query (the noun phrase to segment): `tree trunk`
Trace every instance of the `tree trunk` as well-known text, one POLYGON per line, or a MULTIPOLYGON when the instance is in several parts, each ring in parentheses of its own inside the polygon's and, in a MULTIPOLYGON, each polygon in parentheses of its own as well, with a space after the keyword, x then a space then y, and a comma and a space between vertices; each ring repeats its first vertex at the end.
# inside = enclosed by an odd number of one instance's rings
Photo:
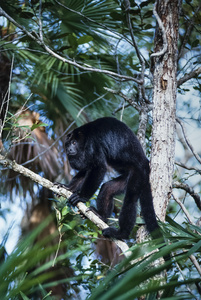
POLYGON ((154 67, 154 78, 153 101, 154 105, 153 110, 152 148, 151 167, 151 173, 150 178, 156 214, 162 221, 164 221, 167 207, 172 189, 172 177, 174 169, 175 139, 175 129, 176 101, 177 81, 176 83, 177 61, 177 55, 179 7, 180 1, 176 0, 169 1, 165 0, 159 0, 157 3, 156 10, 163 25, 156 29, 155 40, 154 67), (165 54, 158 53, 167 46, 167 50, 164 50, 165 54), (166 36, 166 42, 164 39, 164 33, 166 36))

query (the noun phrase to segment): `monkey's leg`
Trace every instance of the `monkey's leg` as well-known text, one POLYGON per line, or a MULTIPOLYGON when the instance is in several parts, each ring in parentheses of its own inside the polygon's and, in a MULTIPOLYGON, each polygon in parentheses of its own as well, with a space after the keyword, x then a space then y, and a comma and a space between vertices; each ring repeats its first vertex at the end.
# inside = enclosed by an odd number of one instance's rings
POLYGON ((113 209, 113 199, 114 195, 116 195, 120 194, 124 192, 127 184, 127 179, 128 175, 127 174, 123 174, 118 177, 103 184, 97 198, 97 213, 104 219, 105 223, 110 216, 111 216, 113 209))
POLYGON ((119 219, 119 229, 114 228, 110 227, 104 230, 103 231, 103 235, 107 237, 113 237, 119 239, 125 239, 129 238, 129 236, 134 226, 136 219, 136 207, 137 201, 140 196, 142 179, 140 173, 137 172, 132 170, 127 181, 127 185, 125 197, 120 214, 119 219))

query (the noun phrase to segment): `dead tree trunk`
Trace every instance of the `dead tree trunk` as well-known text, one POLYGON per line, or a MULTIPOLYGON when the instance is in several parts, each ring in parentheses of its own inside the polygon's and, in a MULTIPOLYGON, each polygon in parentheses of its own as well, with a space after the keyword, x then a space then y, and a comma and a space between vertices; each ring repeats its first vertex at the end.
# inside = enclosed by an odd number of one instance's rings
POLYGON ((170 1, 164 0, 158 0, 156 5, 155 14, 158 24, 155 36, 155 52, 152 56, 154 67, 153 75, 154 77, 153 102, 154 106, 153 111, 152 148, 151 165, 151 172, 150 179, 154 200, 154 204, 157 216, 164 222, 167 207, 171 193, 172 187, 172 178, 174 167, 175 141, 175 131, 176 99, 177 83, 176 79, 177 65, 177 54, 179 9, 180 5, 180 0, 174 0, 170 1))

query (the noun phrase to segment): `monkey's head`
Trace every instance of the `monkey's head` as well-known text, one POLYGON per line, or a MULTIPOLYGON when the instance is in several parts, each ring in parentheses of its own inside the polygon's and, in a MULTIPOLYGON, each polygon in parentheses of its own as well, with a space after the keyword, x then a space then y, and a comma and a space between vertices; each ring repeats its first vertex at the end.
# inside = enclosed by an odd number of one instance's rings
POLYGON ((77 140, 75 136, 72 131, 71 133, 69 133, 66 137, 65 145, 67 156, 73 156, 77 154, 79 149, 79 145, 78 145, 79 143, 78 138, 77 140))
POLYGON ((76 129, 75 129, 66 136, 65 146, 68 159, 72 168, 79 170, 81 163, 83 166, 84 154, 84 137, 82 132, 76 129))

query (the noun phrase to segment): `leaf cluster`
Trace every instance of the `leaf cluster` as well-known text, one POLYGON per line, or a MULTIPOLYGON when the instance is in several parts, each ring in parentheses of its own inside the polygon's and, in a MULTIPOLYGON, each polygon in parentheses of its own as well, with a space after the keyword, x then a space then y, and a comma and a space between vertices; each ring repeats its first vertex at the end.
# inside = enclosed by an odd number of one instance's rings
MULTIPOLYGON (((111 270, 108 266, 101 266, 99 261, 93 258, 93 251, 88 243, 78 243, 81 238, 83 242, 83 233, 88 231, 86 225, 83 225, 83 231, 78 234, 76 239, 77 243, 72 242, 73 238, 69 231, 75 232, 75 227, 69 218, 69 226, 66 226, 67 210, 63 210, 63 234, 69 237, 60 245, 61 250, 67 249, 53 260, 45 261, 49 255, 54 255, 57 244, 51 247, 47 247, 48 241, 56 237, 52 236, 34 244, 35 239, 48 224, 48 221, 43 224, 31 234, 27 237, 21 240, 12 254, 3 259, 3 243, 1 249, 1 282, 0 291, 3 299, 35 299, 34 297, 39 294, 52 300, 51 293, 51 289, 55 286, 63 283, 66 287, 66 291, 73 288, 75 293, 79 293, 79 286, 83 286, 88 295, 87 299, 118 299, 135 299, 146 294, 146 299, 155 299, 157 293, 162 291, 161 299, 197 299, 199 293, 197 289, 200 283, 200 276, 192 271, 184 271, 189 269, 187 262, 190 255, 200 255, 201 247, 200 235, 201 231, 199 227, 191 226, 184 228, 169 218, 170 223, 163 226, 169 243, 157 251, 158 247, 162 246, 158 240, 144 242, 141 244, 135 245, 131 248, 132 254, 129 258, 125 259, 111 270), (60 265, 62 269, 69 268, 73 261, 73 270, 78 275, 69 275, 59 280, 59 268, 54 268, 52 268, 53 261, 55 261, 57 267, 60 265), (165 262, 156 264, 161 258, 172 252, 172 261, 165 262), (156 277, 169 268, 166 278, 162 282, 160 277, 156 277), (186 266, 183 270, 184 277, 181 276, 178 265, 184 266, 185 261, 186 266), (85 262, 88 256, 88 263, 85 262)), ((66 294, 63 299, 71 299, 71 296, 66 294)))

